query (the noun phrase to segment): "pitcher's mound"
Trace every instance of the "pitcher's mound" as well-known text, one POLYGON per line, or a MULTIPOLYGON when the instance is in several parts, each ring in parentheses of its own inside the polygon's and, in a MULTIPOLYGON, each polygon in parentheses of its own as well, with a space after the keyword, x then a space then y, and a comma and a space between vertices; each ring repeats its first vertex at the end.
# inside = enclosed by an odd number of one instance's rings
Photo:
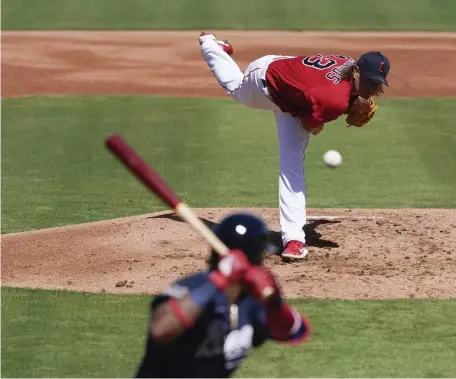
MULTIPOLYGON (((456 238, 456 216, 454 210, 367 210, 315 209, 309 211, 309 222, 306 228, 309 251, 308 260, 292 263, 284 263, 279 256, 266 256, 266 263, 279 277, 286 295, 292 297, 319 297, 356 299, 367 298, 456 297, 456 257, 454 249, 456 238)), ((2 273, 3 285, 13 286, 98 292, 135 293, 154 293, 163 289, 172 281, 179 277, 205 268, 208 251, 207 244, 189 227, 170 211, 152 214, 37 231, 4 235, 2 241, 2 273)), ((261 216, 268 222, 276 243, 280 244, 278 210, 267 208, 255 209, 242 209, 261 216)), ((209 226, 219 222, 223 216, 237 209, 195 209, 209 226)))

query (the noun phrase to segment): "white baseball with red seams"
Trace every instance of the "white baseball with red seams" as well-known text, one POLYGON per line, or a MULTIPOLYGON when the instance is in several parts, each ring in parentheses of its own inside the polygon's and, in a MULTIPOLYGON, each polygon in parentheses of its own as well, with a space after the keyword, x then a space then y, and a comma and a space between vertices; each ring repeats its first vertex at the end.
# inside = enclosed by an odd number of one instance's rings
POLYGON ((305 157, 305 152, 309 139, 309 132, 302 127, 300 119, 281 111, 278 106, 273 103, 265 86, 265 79, 266 71, 270 63, 277 59, 286 59, 286 56, 271 55, 265 56, 251 63, 243 73, 235 61, 224 50, 218 43, 213 33, 199 37, 202 55, 218 82, 225 90, 228 95, 238 102, 251 108, 267 110, 274 112, 276 121, 279 150, 279 202, 282 239, 284 246, 290 241, 299 241, 305 244, 305 236, 303 228, 306 222, 306 189, 303 165, 305 157))

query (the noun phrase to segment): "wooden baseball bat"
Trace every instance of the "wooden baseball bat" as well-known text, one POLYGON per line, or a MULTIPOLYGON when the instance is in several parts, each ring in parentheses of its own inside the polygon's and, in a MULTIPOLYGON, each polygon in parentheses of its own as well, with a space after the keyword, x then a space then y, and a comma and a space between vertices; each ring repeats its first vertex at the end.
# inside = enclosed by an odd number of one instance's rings
POLYGON ((119 134, 112 134, 106 138, 106 146, 140 181, 183 219, 188 223, 206 239, 211 246, 221 257, 228 253, 229 249, 196 215, 187 204, 182 201, 175 192, 156 171, 145 162, 127 143, 119 134))
MULTIPOLYGON (((216 253, 222 256, 226 255, 229 251, 228 247, 215 235, 213 231, 206 226, 190 208, 187 204, 185 204, 163 178, 138 155, 119 134, 112 134, 107 137, 105 142, 106 146, 139 180, 173 210, 185 221, 191 225, 195 230, 201 234, 212 247, 216 253)), ((263 298, 268 298, 274 294, 274 288, 266 287, 263 291, 263 298)))
MULTIPOLYGON (((119 134, 114 133, 108 136, 105 141, 106 146, 132 173, 137 178, 150 190, 172 209, 185 221, 204 237, 217 254, 224 256, 229 252, 229 248, 216 236, 212 230, 203 223, 187 204, 182 201, 175 192, 156 171, 145 162, 128 144, 119 134)), ((272 288, 265 288, 262 295, 266 298, 270 296, 275 292, 272 288)))
POLYGON ((137 178, 185 221, 191 225, 195 230, 201 234, 212 247, 216 253, 222 256, 226 255, 230 249, 206 226, 190 208, 187 204, 182 201, 164 179, 137 154, 119 134, 112 134, 106 138, 106 146, 132 173, 137 178))

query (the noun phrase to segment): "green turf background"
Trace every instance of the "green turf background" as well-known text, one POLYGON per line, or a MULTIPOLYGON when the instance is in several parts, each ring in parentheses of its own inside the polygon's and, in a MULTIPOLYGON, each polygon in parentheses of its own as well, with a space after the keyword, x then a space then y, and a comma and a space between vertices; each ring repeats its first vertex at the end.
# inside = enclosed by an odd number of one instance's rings
MULTIPOLYGON (((229 99, 187 99, 121 96, 117 97, 55 97, 3 100, 3 161, 2 183, 3 215, 3 233, 145 213, 165 209, 104 147, 104 138, 112 131, 120 132, 136 150, 163 175, 182 197, 194 207, 227 206, 278 206, 278 152, 274 117, 270 112, 250 110, 229 99)), ((310 138, 305 165, 309 207, 456 207, 456 176, 448 174, 456 168, 456 135, 453 130, 456 113, 456 99, 426 100, 380 100, 380 110, 370 124, 363 128, 346 128, 342 119, 328 125, 321 135, 310 138), (322 154, 329 149, 340 150, 345 163, 337 170, 328 169, 322 162, 322 154)))
MULTIPOLYGON (((309 299, 291 302, 307 314, 313 325, 312 340, 306 344, 296 348, 269 343, 251 355, 236 376, 243 377, 454 377, 456 370, 456 332, 454 326, 456 301, 434 300, 381 301, 327 301, 309 299)), ((132 377, 143 354, 149 298, 144 296, 70 293, 57 291, 40 291, 17 289, 3 289, 2 350, 4 376, 43 377, 132 377)))
POLYGON ((204 0, 21 0, 2 0, 2 17, 3 29, 98 29, 197 29, 252 29, 329 30, 425 30, 448 31, 456 30, 456 2, 451 0, 333 0, 204 0))
MULTIPOLYGON (((274 122, 270 113, 247 109, 227 99, 174 99, 150 97, 79 97, 5 99, 2 103, 2 233, 40 228, 152 212, 164 208, 103 148, 103 140, 110 131, 118 131, 151 162, 192 206, 277 206, 277 151, 274 122)), ((306 174, 310 207, 437 207, 456 208, 456 141, 453 121, 456 115, 456 99, 380 99, 381 107, 374 120, 364 129, 346 129, 342 120, 332 123, 320 136, 312 138, 307 152, 306 174), (338 170, 330 170, 322 165, 321 156, 329 147, 340 150, 345 162, 338 170)), ((2 29, 21 30, 71 29, 113 30, 118 29, 176 29, 413 30, 456 31, 456 0, 281 0, 2 0, 2 29)), ((269 344, 248 358, 237 377, 456 377, 456 334, 454 326, 456 304, 454 300, 350 301, 305 299, 293 302, 313 321, 312 341, 298 349, 269 344)), ((2 288, 2 377, 128 377, 133 375, 143 351, 149 297, 74 293, 2 288)))
MULTIPOLYGON (((270 113, 247 109, 228 99, 185 99, 149 97, 88 96, 11 99, 3 100, 2 151, 3 233, 149 212, 164 208, 104 149, 103 140, 110 131, 118 131, 151 162, 192 206, 277 206, 277 150, 274 121, 270 113)), ((367 127, 346 129, 342 120, 333 123, 319 136, 311 139, 306 160, 309 206, 390 207, 455 207, 455 175, 449 175, 456 165, 455 137, 452 121, 456 111, 456 99, 380 99, 381 110, 367 127), (321 163, 321 156, 329 147, 341 150, 345 163, 337 170, 328 169, 321 163)), ((336 376, 373 377, 454 377, 456 373, 454 317, 456 302, 452 300, 354 302, 323 300, 303 300, 296 303, 311 319, 315 327, 312 342, 296 350, 271 344, 254 353, 237 376, 260 377, 332 377, 336 376)), ((139 296, 92 295, 2 288, 2 375, 10 377, 109 377, 127 377, 133 374, 142 353, 148 298, 139 296)))

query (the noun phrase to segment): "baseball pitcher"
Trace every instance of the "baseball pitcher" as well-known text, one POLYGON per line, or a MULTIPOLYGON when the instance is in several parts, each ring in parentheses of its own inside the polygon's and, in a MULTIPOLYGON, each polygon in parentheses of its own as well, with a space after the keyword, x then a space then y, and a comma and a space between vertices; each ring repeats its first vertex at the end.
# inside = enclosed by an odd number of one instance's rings
POLYGON ((151 314, 147 336, 146 351, 135 377, 230 377, 242 363, 250 349, 259 347, 268 340, 294 345, 298 345, 305 341, 309 334, 309 323, 300 313, 286 303, 281 295, 278 284, 272 273, 262 265, 263 254, 269 247, 269 230, 260 218, 249 214, 237 213, 225 218, 214 230, 215 234, 231 249, 230 253, 222 258, 212 250, 209 261, 209 270, 189 276, 177 281, 152 301, 151 314), (274 288, 274 294, 265 299, 263 295, 266 288, 274 288))
POLYGON ((371 97, 383 93, 383 86, 388 86, 387 77, 390 67, 389 59, 380 52, 368 52, 360 56, 358 60, 340 55, 285 56, 271 55, 262 57, 249 64, 244 73, 232 58, 233 48, 229 42, 217 40, 214 34, 202 32, 199 38, 202 55, 218 82, 233 99, 251 108, 274 111, 277 129, 279 149, 279 201, 281 230, 284 249, 282 257, 294 259, 302 259, 308 254, 305 245, 305 234, 303 228, 306 222, 306 190, 303 164, 310 135, 318 135, 327 123, 336 119, 345 114, 348 126, 363 127, 374 115, 377 108, 371 97))

